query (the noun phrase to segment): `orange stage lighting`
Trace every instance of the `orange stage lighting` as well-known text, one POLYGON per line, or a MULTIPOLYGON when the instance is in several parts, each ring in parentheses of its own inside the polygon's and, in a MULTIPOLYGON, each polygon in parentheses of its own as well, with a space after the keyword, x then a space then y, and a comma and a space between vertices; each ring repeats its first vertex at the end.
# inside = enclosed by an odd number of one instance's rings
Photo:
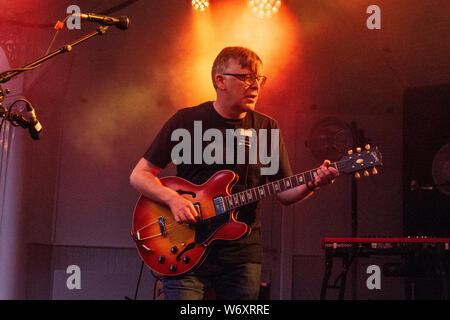
POLYGON ((205 0, 192 0, 192 5, 195 10, 198 10, 203 11, 207 8, 209 7, 209 1, 205 0))
POLYGON ((270 17, 278 12, 281 6, 281 1, 279 0, 249 0, 248 3, 253 13, 257 15, 260 18, 270 18, 270 17))
MULTIPOLYGON (((289 70, 297 70, 295 66, 301 62, 301 36, 297 21, 289 10, 280 10, 273 18, 261 20, 258 16, 251 13, 249 8, 243 0, 229 0, 225 1, 216 1, 200 14, 196 14, 198 10, 191 10, 191 15, 185 19, 179 20, 179 30, 184 31, 171 41, 167 49, 173 56, 167 70, 159 76, 159 82, 162 83, 162 78, 166 78, 170 88, 177 88, 177 95, 170 95, 174 105, 194 105, 206 99, 214 100, 216 95, 211 78, 211 68, 215 57, 225 46, 242 46, 250 48, 257 53, 264 62, 264 75, 268 77, 268 83, 265 87, 264 92, 275 91, 283 89, 298 74, 292 75, 289 70)), ((261 104, 264 103, 264 93, 261 96, 261 104)))

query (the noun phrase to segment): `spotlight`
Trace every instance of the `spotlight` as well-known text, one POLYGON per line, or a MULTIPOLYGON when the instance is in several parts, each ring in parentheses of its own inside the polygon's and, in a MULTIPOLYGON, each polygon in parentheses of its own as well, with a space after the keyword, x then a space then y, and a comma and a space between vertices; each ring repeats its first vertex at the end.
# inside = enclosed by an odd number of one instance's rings
POLYGON ((196 10, 203 11, 207 8, 209 7, 209 1, 207 0, 192 0, 191 2, 194 9, 196 10))
POLYGON ((249 0, 249 5, 253 13, 257 15, 260 18, 269 18, 278 12, 281 6, 281 1, 279 0, 249 0))

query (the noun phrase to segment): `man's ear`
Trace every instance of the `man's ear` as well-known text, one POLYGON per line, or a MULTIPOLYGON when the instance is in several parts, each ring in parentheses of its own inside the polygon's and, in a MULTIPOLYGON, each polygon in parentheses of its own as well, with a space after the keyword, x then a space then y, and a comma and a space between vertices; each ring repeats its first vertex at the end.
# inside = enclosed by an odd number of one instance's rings
POLYGON ((225 89, 225 85, 223 81, 224 79, 223 75, 219 74, 216 74, 215 77, 215 81, 217 88, 218 89, 223 90, 225 89))

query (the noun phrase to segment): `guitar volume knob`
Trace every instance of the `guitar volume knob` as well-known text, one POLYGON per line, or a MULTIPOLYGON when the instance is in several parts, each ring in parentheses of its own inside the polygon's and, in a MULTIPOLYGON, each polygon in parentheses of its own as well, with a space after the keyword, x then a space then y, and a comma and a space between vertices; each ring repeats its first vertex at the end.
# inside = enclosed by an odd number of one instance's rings
POLYGON ((185 264, 189 263, 190 259, 189 256, 183 256, 182 260, 184 264, 185 262, 185 264))
POLYGON ((169 269, 171 272, 175 272, 177 269, 176 265, 172 264, 173 265, 170 265, 169 269))
POLYGON ((159 256, 158 258, 158 262, 161 264, 163 264, 165 261, 165 257, 163 256, 159 256))
POLYGON ((173 246, 173 248, 172 246, 170 250, 172 254, 176 254, 178 252, 178 248, 175 246, 173 246))

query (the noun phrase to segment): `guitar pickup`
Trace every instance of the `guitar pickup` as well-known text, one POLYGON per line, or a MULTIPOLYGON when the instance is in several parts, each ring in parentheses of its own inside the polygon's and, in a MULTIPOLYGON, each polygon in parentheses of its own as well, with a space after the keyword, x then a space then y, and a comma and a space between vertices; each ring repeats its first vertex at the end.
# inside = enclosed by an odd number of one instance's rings
POLYGON ((216 215, 220 215, 226 212, 225 204, 224 201, 223 197, 219 196, 214 198, 213 197, 214 208, 215 206, 216 215))

